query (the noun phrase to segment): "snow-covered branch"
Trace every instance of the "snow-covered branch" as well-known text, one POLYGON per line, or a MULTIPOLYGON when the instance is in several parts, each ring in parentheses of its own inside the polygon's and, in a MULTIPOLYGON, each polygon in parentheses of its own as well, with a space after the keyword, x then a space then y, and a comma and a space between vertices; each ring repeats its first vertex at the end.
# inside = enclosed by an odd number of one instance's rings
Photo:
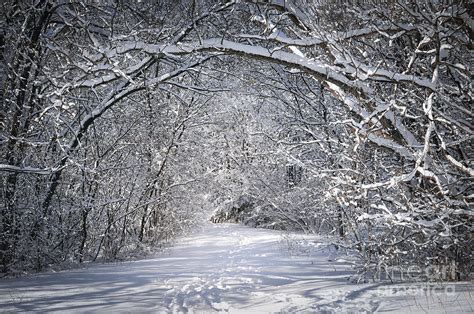
POLYGON ((45 169, 30 167, 21 167, 5 164, 0 164, 0 172, 8 172, 22 174, 27 174, 46 175, 50 175, 56 171, 58 170, 56 169, 45 169))

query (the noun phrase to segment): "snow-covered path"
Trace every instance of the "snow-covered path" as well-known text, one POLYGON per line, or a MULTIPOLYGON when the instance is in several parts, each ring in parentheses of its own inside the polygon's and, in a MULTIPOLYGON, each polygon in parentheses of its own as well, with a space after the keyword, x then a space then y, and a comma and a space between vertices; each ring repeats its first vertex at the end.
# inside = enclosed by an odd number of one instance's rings
MULTIPOLYGON (((200 312, 228 311, 250 313, 313 311, 373 311, 398 310, 402 312, 411 311, 440 310, 440 306, 433 307, 429 296, 425 297, 425 302, 403 295, 398 298, 381 298, 378 284, 351 284, 346 280, 351 271, 348 263, 341 260, 328 262, 328 252, 324 245, 311 245, 312 253, 295 256, 289 254, 293 249, 278 231, 255 229, 231 224, 207 225, 202 231, 180 241, 170 250, 153 259, 114 264, 94 265, 86 269, 40 274, 29 278, 0 280, 0 311, 121 312, 160 312, 164 311, 183 312, 189 311, 200 312)), ((449 300, 442 301, 443 311, 473 311, 472 302, 458 299, 456 305, 449 300)), ((462 291, 462 299, 471 296, 472 285, 457 285, 462 291)))

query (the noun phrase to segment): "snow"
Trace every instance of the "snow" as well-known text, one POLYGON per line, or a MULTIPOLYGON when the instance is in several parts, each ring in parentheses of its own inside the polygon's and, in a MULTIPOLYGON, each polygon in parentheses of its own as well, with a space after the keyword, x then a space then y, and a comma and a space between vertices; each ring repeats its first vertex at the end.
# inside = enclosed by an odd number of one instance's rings
POLYGON ((304 236, 300 234, 250 228, 232 224, 209 224, 196 233, 179 241, 175 246, 153 258, 137 261, 112 264, 91 265, 87 268, 54 273, 44 273, 25 278, 0 280, 0 311, 41 312, 45 311, 78 312, 209 312, 253 313, 315 311, 339 312, 386 311, 411 312, 473 312, 472 283, 458 283, 445 286, 401 283, 388 285, 383 282, 356 284, 346 280, 353 272, 348 258, 340 254, 322 238, 304 236))
POLYGON ((357 81, 350 80, 344 75, 339 73, 338 69, 313 59, 308 59, 299 55, 278 50, 272 51, 264 47, 247 45, 219 38, 211 38, 198 43, 191 43, 176 45, 158 45, 148 44, 141 42, 129 42, 108 52, 107 55, 110 59, 117 54, 123 54, 133 50, 141 50, 147 53, 161 55, 173 55, 188 54, 198 51, 223 51, 236 54, 241 54, 266 59, 299 68, 303 69, 326 79, 341 83, 346 86, 358 89, 368 93, 372 92, 367 85, 357 81))
POLYGON ((28 167, 20 167, 12 165, 4 164, 0 164, 0 173, 3 172, 27 173, 29 173, 41 175, 49 175, 55 171, 57 170, 55 169, 43 169, 31 167, 27 166, 28 167))
MULTIPOLYGON (((375 119, 362 107, 354 96, 347 93, 339 86, 330 82, 326 82, 327 87, 353 112, 357 114, 365 120, 372 119, 374 124, 380 123, 375 119)), ((372 142, 380 146, 392 149, 402 156, 410 160, 413 160, 413 154, 406 148, 398 144, 394 141, 392 139, 379 136, 373 133, 368 133, 367 138, 372 142)), ((392 112, 388 110, 385 114, 389 120, 394 119, 398 130, 408 142, 414 144, 418 143, 415 138, 400 121, 395 120, 392 112)), ((360 125, 358 126, 360 134, 366 134, 367 130, 364 126, 360 125)))

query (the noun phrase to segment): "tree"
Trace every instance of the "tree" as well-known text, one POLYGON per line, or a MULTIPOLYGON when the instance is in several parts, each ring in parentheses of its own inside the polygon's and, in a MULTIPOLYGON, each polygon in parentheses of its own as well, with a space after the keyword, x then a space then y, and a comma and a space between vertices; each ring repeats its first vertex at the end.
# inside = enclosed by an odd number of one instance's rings
MULTIPOLYGON (((366 271, 407 263, 445 265, 458 278, 471 272, 470 254, 472 225, 472 135, 470 47, 473 29, 470 8, 464 1, 418 3, 414 1, 343 3, 318 3, 311 1, 182 1, 170 2, 105 2, 101 4, 46 1, 6 3, 2 42, 3 102, 1 156, 2 188, 2 265, 9 272, 14 262, 27 260, 25 268, 59 262, 75 254, 81 261, 88 246, 99 255, 104 244, 113 259, 122 248, 144 241, 148 231, 156 235, 171 221, 185 221, 190 217, 179 210, 180 195, 169 192, 191 180, 197 190, 203 180, 210 180, 218 172, 258 198, 261 210, 307 231, 326 229, 336 233, 361 252, 366 271), (206 166, 198 166, 179 152, 200 148, 198 137, 217 131, 206 123, 215 123, 203 106, 218 104, 211 95, 230 89, 227 95, 237 92, 236 78, 253 86, 249 109, 232 111, 231 115, 254 114, 259 101, 271 99, 282 112, 268 110, 266 125, 257 126, 255 116, 243 116, 224 152, 210 151, 227 163, 228 169, 216 167, 216 161, 202 159, 206 166), (72 240, 77 229, 69 227, 81 220, 81 241, 72 240), (153 122, 141 115, 144 110, 161 121, 153 131, 153 122), (105 222, 106 229, 94 235, 93 228, 105 222), (254 83, 245 78, 258 67, 254 83), (178 172, 191 164, 193 170, 185 175, 178 172), (124 183, 117 180, 128 176, 135 179, 124 183), (285 172, 292 178, 288 187, 285 172)), ((220 198, 238 197, 236 190, 225 193, 219 190, 220 198)), ((195 189, 188 188, 185 202, 193 202, 195 189)), ((210 202, 205 193, 200 193, 203 204, 210 202)))

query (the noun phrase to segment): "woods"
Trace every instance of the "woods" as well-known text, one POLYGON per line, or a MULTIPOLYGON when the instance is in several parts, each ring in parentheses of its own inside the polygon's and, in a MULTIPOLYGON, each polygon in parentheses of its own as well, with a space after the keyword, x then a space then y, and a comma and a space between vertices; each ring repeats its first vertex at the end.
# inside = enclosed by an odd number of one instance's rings
POLYGON ((392 267, 438 267, 440 280, 468 279, 472 270, 473 186, 472 67, 473 7, 466 1, 372 1, 336 2, 260 0, 234 1, 187 0, 177 1, 24 1, 3 1, 2 8, 1 46, 0 175, 1 180, 0 261, 3 273, 16 274, 96 260, 117 260, 166 243, 213 214, 223 217, 245 205, 245 212, 238 220, 252 225, 332 235, 339 246, 354 249, 360 257, 360 271, 363 276, 392 267))

